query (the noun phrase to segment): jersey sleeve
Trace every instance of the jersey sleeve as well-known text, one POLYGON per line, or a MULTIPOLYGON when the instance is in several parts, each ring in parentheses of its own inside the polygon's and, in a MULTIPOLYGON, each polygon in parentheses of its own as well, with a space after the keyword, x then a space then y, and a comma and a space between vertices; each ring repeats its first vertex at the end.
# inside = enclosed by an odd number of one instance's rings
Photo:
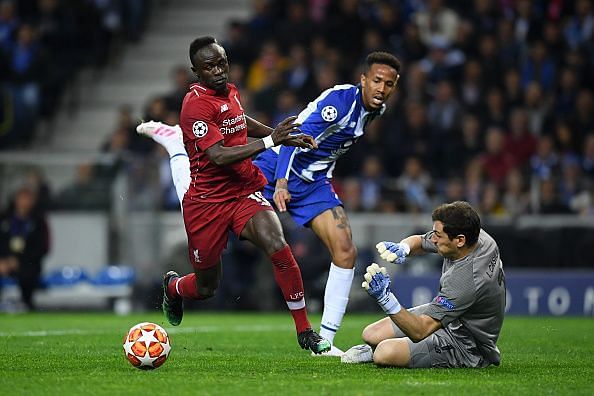
POLYGON ((296 151, 296 147, 288 146, 281 146, 279 151, 278 158, 276 163, 275 180, 278 179, 284 178, 288 179, 294 155, 296 151))
POLYGON ((475 301, 476 297, 476 288, 474 280, 472 262, 465 265, 461 265, 458 267, 454 267, 452 271, 442 278, 438 295, 433 300, 426 308, 424 313, 429 316, 441 322, 443 327, 451 323, 467 311, 475 301))
POLYGON ((204 101, 197 101, 187 113, 183 122, 185 128, 182 128, 186 137, 193 141, 195 141, 200 150, 204 151, 216 143, 224 139, 224 138, 215 120, 216 114, 211 105, 204 101))
MULTIPOLYGON (((324 91, 299 114, 296 122, 301 124, 300 128, 303 133, 308 134, 314 138, 319 145, 323 142, 322 135, 329 127, 340 122, 346 122, 342 119, 349 113, 350 107, 353 103, 356 90, 354 86, 345 85, 343 86, 337 86, 324 91)), ((301 150, 294 147, 288 147, 282 146, 279 153, 275 175, 275 179, 284 178, 288 178, 294 156, 301 150)))
POLYGON ((342 119, 349 113, 354 101, 356 93, 356 87, 346 85, 344 86, 336 86, 325 91, 307 106, 298 116, 296 122, 301 123, 301 130, 305 133, 309 134, 317 139, 329 126, 345 121, 342 119))

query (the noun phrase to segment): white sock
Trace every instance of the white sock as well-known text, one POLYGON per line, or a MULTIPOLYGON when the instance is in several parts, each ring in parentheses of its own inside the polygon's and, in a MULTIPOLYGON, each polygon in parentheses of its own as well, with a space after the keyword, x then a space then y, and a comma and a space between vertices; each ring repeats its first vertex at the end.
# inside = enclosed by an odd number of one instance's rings
POLYGON ((349 269, 341 268, 331 263, 325 290, 324 301, 324 307, 321 324, 320 335, 332 343, 336 333, 340 326, 345 313, 349 298, 349 294, 354 276, 354 269, 349 269))
POLYGON ((170 163, 172 178, 176 191, 178 198, 181 203, 185 194, 188 190, 191 179, 190 170, 190 165, 189 158, 184 149, 183 151, 177 154, 173 155, 170 159, 170 163))

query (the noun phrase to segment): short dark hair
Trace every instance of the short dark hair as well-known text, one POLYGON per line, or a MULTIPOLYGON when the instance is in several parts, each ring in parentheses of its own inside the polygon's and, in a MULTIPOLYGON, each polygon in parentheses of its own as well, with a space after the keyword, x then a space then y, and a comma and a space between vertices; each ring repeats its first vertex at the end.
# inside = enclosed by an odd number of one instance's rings
POLYGON ((446 203, 439 206, 432 212, 432 221, 439 221, 443 223, 443 229, 447 236, 451 240, 458 235, 464 235, 466 239, 466 246, 473 246, 478 240, 481 227, 481 222, 478 214, 467 201, 457 201, 450 203, 446 203))
POLYGON ((400 74, 401 62, 393 55, 387 52, 379 51, 375 51, 368 54, 364 67, 364 73, 368 72, 373 64, 382 64, 387 65, 395 69, 398 74, 400 74))
POLYGON ((189 54, 190 60, 193 66, 197 66, 194 63, 194 57, 198 51, 207 46, 213 44, 218 44, 217 40, 211 36, 202 36, 192 41, 189 48, 189 54))

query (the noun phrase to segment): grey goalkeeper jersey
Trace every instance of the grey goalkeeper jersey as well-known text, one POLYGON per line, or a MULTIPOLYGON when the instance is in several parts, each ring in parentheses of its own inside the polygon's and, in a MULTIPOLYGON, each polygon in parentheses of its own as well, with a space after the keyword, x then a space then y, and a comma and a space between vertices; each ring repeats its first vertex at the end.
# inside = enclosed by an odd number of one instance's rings
MULTIPOLYGON (((452 335, 462 348, 470 349, 477 348, 479 353, 492 364, 498 365, 500 360, 500 353, 496 345, 504 319, 505 303, 505 278, 497 244, 491 236, 481 229, 476 247, 467 257, 454 261, 444 258, 439 293, 430 303, 419 307, 421 312, 441 322, 444 329, 452 335)), ((431 231, 422 237, 422 246, 425 251, 432 252, 437 252, 436 245, 430 241, 431 231)))

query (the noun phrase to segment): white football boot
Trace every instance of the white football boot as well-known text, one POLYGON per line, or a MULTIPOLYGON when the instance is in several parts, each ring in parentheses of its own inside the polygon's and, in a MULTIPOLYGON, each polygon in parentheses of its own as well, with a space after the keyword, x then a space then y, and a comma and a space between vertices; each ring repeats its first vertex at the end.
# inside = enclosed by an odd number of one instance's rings
POLYGON ((183 147, 183 135, 179 125, 171 126, 155 121, 150 121, 139 124, 136 128, 137 133, 151 138, 169 151, 169 147, 174 146, 178 147, 181 142, 183 147))
POLYGON ((312 356, 324 356, 337 357, 341 357, 344 353, 342 350, 337 347, 333 345, 332 345, 330 350, 323 352, 319 354, 314 354, 312 351, 312 356))

